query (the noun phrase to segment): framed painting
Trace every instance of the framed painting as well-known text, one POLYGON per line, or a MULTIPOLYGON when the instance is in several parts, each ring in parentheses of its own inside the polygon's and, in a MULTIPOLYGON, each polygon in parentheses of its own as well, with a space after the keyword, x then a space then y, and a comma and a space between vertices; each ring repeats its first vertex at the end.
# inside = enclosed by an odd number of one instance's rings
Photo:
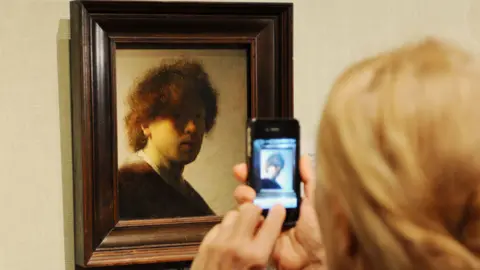
POLYGON ((71 60, 74 173, 76 263, 78 268, 115 268, 133 266, 137 269, 151 265, 191 262, 206 232, 219 221, 226 212, 234 208, 233 191, 237 184, 232 173, 232 165, 245 161, 245 132, 247 120, 253 117, 293 117, 292 39, 293 33, 293 3, 237 3, 129 1, 84 1, 71 1, 71 60))

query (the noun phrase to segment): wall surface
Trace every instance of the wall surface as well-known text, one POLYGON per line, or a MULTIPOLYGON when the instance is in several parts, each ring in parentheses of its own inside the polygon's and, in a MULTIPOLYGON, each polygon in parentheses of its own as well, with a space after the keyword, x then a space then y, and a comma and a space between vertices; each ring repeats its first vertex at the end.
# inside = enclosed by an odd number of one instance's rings
MULTIPOLYGON (((0 224, 0 269, 24 270, 37 269, 73 269, 73 236, 71 156, 70 144, 69 67, 68 43, 69 33, 69 5, 67 0, 2 0, 0 11, 0 122, 2 129, 0 135, 0 213, 2 217, 0 224)), ((319 114, 326 95, 333 80, 350 63, 372 53, 399 45, 405 41, 413 41, 428 34, 452 40, 471 50, 480 51, 480 0, 362 0, 296 0, 295 5, 294 49, 295 65, 295 113, 302 125, 304 152, 311 152, 319 114)))

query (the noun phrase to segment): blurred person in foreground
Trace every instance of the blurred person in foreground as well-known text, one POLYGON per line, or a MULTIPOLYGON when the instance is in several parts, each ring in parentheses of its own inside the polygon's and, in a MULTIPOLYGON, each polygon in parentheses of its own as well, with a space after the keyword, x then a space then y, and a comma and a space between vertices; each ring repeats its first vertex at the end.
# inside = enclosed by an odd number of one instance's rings
MULTIPOLYGON (((480 72, 477 60, 460 49, 432 38, 419 43, 406 45, 398 49, 369 58, 353 65, 336 81, 326 103, 319 127, 317 145, 317 189, 307 161, 302 159, 301 168, 306 194, 297 227, 281 233, 281 224, 285 216, 285 209, 277 205, 266 219, 262 219, 260 209, 253 205, 254 191, 245 185, 238 186, 235 196, 240 205, 238 209, 227 214, 221 224, 213 228, 205 238, 193 265, 193 269, 264 269, 270 260, 279 269, 384 270, 480 269, 480 72)), ((247 168, 244 163, 233 168, 240 182, 245 182, 247 168)))

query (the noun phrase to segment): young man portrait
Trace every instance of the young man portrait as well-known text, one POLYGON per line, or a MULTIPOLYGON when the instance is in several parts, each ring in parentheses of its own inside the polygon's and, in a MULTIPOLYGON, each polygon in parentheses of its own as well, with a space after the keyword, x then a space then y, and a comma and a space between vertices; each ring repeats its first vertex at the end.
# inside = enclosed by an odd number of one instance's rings
POLYGON ((195 161, 201 149, 204 136, 214 127, 217 114, 217 92, 212 86, 208 75, 200 64, 189 60, 181 59, 171 63, 163 64, 148 71, 145 75, 136 85, 128 97, 128 111, 125 118, 125 123, 129 145, 133 153, 119 169, 118 173, 120 212, 120 219, 138 219, 204 216, 215 214, 201 196, 183 177, 184 167, 195 161))

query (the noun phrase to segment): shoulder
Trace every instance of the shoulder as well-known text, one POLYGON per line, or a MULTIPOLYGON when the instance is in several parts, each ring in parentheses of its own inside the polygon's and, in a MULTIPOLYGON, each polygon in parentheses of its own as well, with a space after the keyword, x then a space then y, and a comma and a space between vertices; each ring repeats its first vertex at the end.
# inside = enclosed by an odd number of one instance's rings
POLYGON ((120 166, 117 176, 119 187, 121 189, 127 190, 133 188, 137 188, 150 182, 154 181, 159 178, 159 177, 152 167, 146 162, 142 160, 138 159, 139 160, 130 159, 120 166))
POLYGON ((261 182, 262 188, 276 189, 280 189, 282 187, 279 184, 274 181, 273 181, 269 179, 262 179, 261 182))
POLYGON ((119 175, 138 174, 143 174, 150 173, 155 170, 143 159, 136 153, 134 153, 127 157, 123 163, 119 168, 119 175))
POLYGON ((143 161, 144 162, 127 163, 123 164, 118 170, 119 174, 123 175, 130 174, 146 174, 154 172, 153 168, 147 163, 143 161))

